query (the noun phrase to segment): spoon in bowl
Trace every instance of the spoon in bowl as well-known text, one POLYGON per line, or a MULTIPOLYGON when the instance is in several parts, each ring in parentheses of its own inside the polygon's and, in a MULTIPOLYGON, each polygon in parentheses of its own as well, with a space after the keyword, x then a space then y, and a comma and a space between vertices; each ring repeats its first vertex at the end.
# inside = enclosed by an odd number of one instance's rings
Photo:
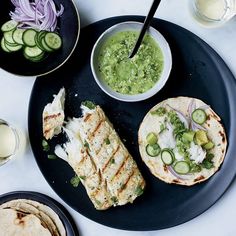
POLYGON ((148 28, 149 27, 155 13, 161 1, 162 0, 154 0, 147 16, 145 19, 144 23, 137 40, 135 45, 132 51, 129 56, 130 59, 134 57, 134 56, 137 52, 142 42, 144 36, 148 28))

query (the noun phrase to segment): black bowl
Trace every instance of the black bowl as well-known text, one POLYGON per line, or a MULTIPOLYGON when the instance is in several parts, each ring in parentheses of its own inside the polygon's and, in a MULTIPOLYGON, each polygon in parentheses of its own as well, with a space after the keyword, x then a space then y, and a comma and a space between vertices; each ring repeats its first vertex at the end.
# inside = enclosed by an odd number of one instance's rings
MULTIPOLYGON (((80 30, 80 21, 78 11, 75 4, 73 0, 54 0, 56 7, 59 8, 61 3, 64 7, 64 12, 58 20, 59 33, 62 38, 63 42, 62 48, 57 51, 51 53, 43 60, 39 62, 32 62, 26 59, 23 55, 23 51, 21 50, 17 52, 8 53, 4 51, 0 48, 0 66, 2 69, 14 74, 24 76, 35 76, 44 75, 49 73, 57 69, 67 61, 74 50, 78 41, 80 30)), ((9 1, 1 1, 0 12, 0 26, 2 25, 10 19, 9 12, 14 10, 14 5, 9 1)), ((3 38, 3 33, 0 31, 0 38, 3 38)))

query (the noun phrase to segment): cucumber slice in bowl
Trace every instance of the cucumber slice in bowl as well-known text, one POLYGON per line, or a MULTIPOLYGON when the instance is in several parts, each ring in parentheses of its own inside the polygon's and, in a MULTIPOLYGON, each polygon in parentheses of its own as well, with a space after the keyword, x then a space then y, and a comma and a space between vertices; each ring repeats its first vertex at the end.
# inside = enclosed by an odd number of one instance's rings
POLYGON ((23 39, 23 34, 25 31, 25 29, 15 29, 13 32, 13 36, 12 34, 13 39, 15 42, 15 43, 23 45, 24 44, 23 39))
POLYGON ((45 42, 48 47, 54 50, 56 50, 60 49, 62 45, 62 41, 61 37, 58 34, 50 32, 46 34, 45 37, 45 42))
POLYGON ((161 153, 161 158, 164 164, 169 165, 171 165, 174 161, 175 157, 174 159, 174 153, 169 149, 163 149, 161 153))
POLYGON ((2 50, 8 53, 12 52, 5 46, 5 40, 3 37, 1 40, 1 46, 2 50))
POLYGON ((201 109, 197 109, 193 111, 192 116, 193 121, 198 124, 201 125, 205 123, 207 116, 205 111, 201 109))
POLYGON ((3 36, 4 34, 4 39, 8 42, 10 43, 8 44, 16 44, 16 43, 13 39, 13 34, 14 30, 6 32, 4 32, 3 36))
POLYGON ((35 46, 36 47, 25 47, 24 50, 24 54, 25 58, 33 62, 37 62, 41 61, 44 57, 45 54, 44 51, 42 51, 39 47, 35 46))
POLYGON ((150 156, 155 157, 159 155, 161 151, 161 149, 159 145, 157 144, 151 145, 149 143, 146 147, 146 153, 150 156))
POLYGON ((181 174, 185 174, 189 173, 190 169, 190 168, 189 164, 185 161, 179 161, 174 165, 174 169, 176 173, 181 174))
POLYGON ((35 37, 37 33, 35 30, 31 29, 27 29, 23 34, 22 38, 23 42, 26 46, 32 47, 36 46, 35 37))
POLYGON ((33 47, 25 47, 24 50, 24 55, 28 56, 27 57, 27 58, 31 58, 41 56, 39 55, 43 54, 43 52, 39 47, 35 46, 33 47))
POLYGON ((17 26, 18 24, 19 23, 13 20, 9 20, 11 21, 8 21, 2 25, 1 30, 2 32, 6 32, 14 30, 17 26))

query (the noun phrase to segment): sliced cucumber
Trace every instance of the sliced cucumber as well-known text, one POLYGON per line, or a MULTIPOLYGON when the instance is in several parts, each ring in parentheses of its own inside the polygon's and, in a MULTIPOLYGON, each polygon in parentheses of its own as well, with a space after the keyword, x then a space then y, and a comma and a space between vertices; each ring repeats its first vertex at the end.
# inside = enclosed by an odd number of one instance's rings
POLYGON ((49 48, 54 49, 52 50, 57 50, 61 48, 62 44, 62 40, 60 36, 59 35, 55 33, 50 32, 46 34, 45 37, 45 42, 49 48))
POLYGON ((14 43, 12 43, 8 42, 5 38, 5 44, 9 45, 10 46, 15 47, 19 45, 20 44, 14 43))
POLYGON ((5 43, 5 47, 11 52, 15 52, 21 49, 22 47, 22 45, 12 46, 9 45, 5 43))
POLYGON ((192 116, 193 121, 196 122, 196 123, 201 125, 205 123, 207 116, 205 111, 201 109, 197 109, 193 111, 192 116))
POLYGON ((24 44, 30 47, 32 47, 36 46, 35 37, 37 33, 36 31, 32 29, 27 29, 29 30, 25 30, 25 32, 23 34, 22 39, 24 44))
POLYGON ((41 61, 45 58, 45 54, 43 52, 41 55, 34 57, 29 57, 25 54, 24 53, 25 58, 33 62, 37 62, 41 61))
POLYGON ((174 166, 174 171, 175 169, 176 173, 181 174, 185 174, 189 173, 190 169, 190 168, 189 164, 185 161, 178 161, 174 166))
POLYGON ((41 49, 36 46, 33 47, 25 47, 24 49, 24 53, 27 57, 28 58, 34 58, 39 56, 44 53, 43 52, 41 49))
POLYGON ((157 144, 152 145, 148 144, 146 147, 146 151, 149 156, 155 157, 159 155, 161 151, 161 149, 159 145, 157 144))
POLYGON ((47 32, 45 31, 41 31, 37 33, 35 37, 36 45, 37 46, 42 50, 45 51, 44 47, 43 46, 41 40, 42 42, 42 38, 43 40, 47 32))
POLYGON ((4 36, 5 40, 11 44, 16 44, 14 40, 13 39, 13 29, 12 31, 4 32, 4 36))
POLYGON ((152 132, 148 134, 146 138, 148 144, 153 145, 157 143, 157 135, 154 133, 152 132))
POLYGON ((174 161, 175 157, 174 159, 174 153, 169 149, 166 149, 162 150, 161 154, 161 158, 164 164, 169 165, 171 165, 174 161))
POLYGON ((9 21, 8 21, 2 25, 1 30, 4 32, 12 31, 13 30, 17 27, 18 23, 16 21, 12 20, 11 20, 9 21))
POLYGON ((23 34, 25 31, 25 29, 15 29, 13 32, 13 36, 12 34, 13 39, 15 42, 15 43, 23 45, 24 44, 23 39, 23 34))
POLYGON ((41 40, 41 44, 44 50, 44 51, 48 52, 52 52, 53 50, 49 47, 47 45, 45 41, 45 38, 42 38, 41 40))
POLYGON ((4 51, 10 53, 8 52, 12 52, 8 49, 7 48, 5 45, 5 41, 4 36, 1 40, 1 47, 4 51))

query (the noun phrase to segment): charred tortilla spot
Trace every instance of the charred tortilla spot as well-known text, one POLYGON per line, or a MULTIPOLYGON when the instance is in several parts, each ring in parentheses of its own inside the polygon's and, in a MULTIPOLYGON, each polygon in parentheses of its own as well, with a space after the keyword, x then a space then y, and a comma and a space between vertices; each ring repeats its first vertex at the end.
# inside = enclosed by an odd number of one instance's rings
POLYGON ((226 142, 226 138, 224 133, 221 131, 219 131, 219 133, 222 138, 222 142, 225 143, 226 142))
POLYGON ((165 172, 168 172, 168 169, 166 165, 163 165, 163 168, 165 172))
POLYGON ((17 212, 17 219, 21 220, 25 215, 25 214, 21 212, 17 212))
POLYGON ((174 178, 173 183, 179 183, 181 182, 177 179, 175 179, 174 178))
POLYGON ((196 182, 204 179, 206 177, 202 176, 197 177, 199 178, 194 179, 194 182, 196 182))

